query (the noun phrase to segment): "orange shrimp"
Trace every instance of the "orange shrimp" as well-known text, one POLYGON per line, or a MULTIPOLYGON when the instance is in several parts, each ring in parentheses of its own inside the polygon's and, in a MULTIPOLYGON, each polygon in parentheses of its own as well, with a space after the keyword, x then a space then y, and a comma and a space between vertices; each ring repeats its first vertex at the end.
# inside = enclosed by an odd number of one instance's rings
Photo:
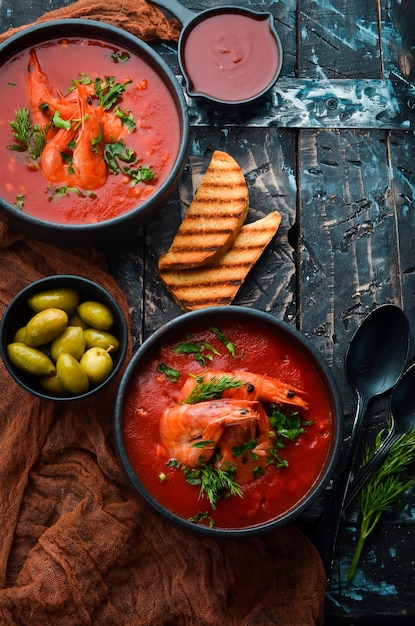
POLYGON ((69 172, 69 166, 64 158, 64 154, 73 138, 76 131, 63 129, 58 130, 54 136, 48 140, 41 154, 39 161, 39 168, 48 180, 55 183, 63 183, 68 180, 69 172))
POLYGON ((106 163, 104 159, 104 148, 102 122, 104 111, 102 106, 94 107, 91 102, 89 94, 84 85, 78 84, 79 102, 79 107, 81 122, 81 127, 78 134, 73 152, 72 167, 72 172, 70 178, 70 185, 92 190, 96 189, 104 185, 107 179, 108 171, 106 163))
POLYGON ((189 467, 196 467, 200 461, 207 462, 212 456, 225 428, 235 425, 245 423, 251 426, 260 420, 257 402, 233 400, 214 400, 192 404, 177 404, 166 409, 161 416, 160 425, 160 435, 163 446, 168 456, 189 467))
POLYGON ((103 137, 104 143, 108 144, 116 142, 121 136, 123 132, 123 125, 120 118, 109 112, 105 112, 103 116, 102 124, 103 128, 103 137))
POLYGON ((228 463, 235 465, 236 460, 233 451, 233 447, 240 447, 251 440, 256 439, 256 446, 252 449, 252 453, 260 457, 264 457, 273 444, 273 440, 270 436, 270 426, 268 417, 263 407, 259 402, 255 402, 258 419, 255 423, 252 421, 244 422, 240 422, 234 425, 230 425, 223 433, 218 442, 217 450, 218 454, 218 460, 215 465, 221 466, 228 463))
POLYGON ((35 50, 31 49, 29 54, 28 71, 29 96, 31 105, 36 122, 43 128, 49 120, 42 110, 42 103, 46 100, 54 100, 53 87, 45 73, 41 69, 35 50))
MULTIPOLYGON (((237 370, 229 372, 216 371, 208 370, 200 375, 206 383, 214 378, 219 379, 224 376, 230 377, 244 382, 245 384, 239 388, 226 390, 222 395, 223 398, 232 398, 250 400, 257 400, 270 403, 287 404, 297 406, 308 410, 308 403, 298 394, 305 394, 302 390, 297 389, 292 386, 277 379, 263 375, 241 370, 237 370)), ((181 398, 184 400, 188 397, 197 382, 195 376, 191 374, 186 381, 181 391, 181 398)))
MULTIPOLYGON (((31 49, 29 54, 28 71, 29 94, 30 102, 36 122, 42 127, 46 125, 57 111, 59 111, 60 117, 65 120, 69 120, 74 118, 78 112, 78 87, 73 90, 65 97, 51 84, 47 76, 41 68, 38 58, 34 49, 31 49)), ((86 88, 90 94, 93 89, 92 84, 86 88)))

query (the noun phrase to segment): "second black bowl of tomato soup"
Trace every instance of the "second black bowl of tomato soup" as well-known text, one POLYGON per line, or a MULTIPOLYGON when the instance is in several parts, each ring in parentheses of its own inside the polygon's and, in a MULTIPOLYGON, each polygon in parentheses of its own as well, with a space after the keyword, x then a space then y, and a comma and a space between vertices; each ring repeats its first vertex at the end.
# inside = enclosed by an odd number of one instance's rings
POLYGON ((119 387, 114 416, 114 430, 118 456, 128 479, 137 493, 155 510, 170 521, 195 532, 216 536, 246 536, 268 531, 301 515, 322 493, 336 465, 342 441, 342 406, 336 383, 327 364, 311 343, 292 327, 263 312, 235 306, 204 309, 185 314, 163 326, 144 343, 129 364, 119 387))
POLYGON ((56 244, 73 246, 94 244, 124 236, 153 217, 176 187, 186 159, 189 135, 188 114, 182 91, 175 77, 159 55, 145 43, 125 31, 106 24, 89 20, 72 19, 47 22, 27 28, 6 40, 0 47, 0 88, 3 95, 0 130, 0 158, 5 167, 0 184, 0 217, 14 229, 30 236, 56 244))

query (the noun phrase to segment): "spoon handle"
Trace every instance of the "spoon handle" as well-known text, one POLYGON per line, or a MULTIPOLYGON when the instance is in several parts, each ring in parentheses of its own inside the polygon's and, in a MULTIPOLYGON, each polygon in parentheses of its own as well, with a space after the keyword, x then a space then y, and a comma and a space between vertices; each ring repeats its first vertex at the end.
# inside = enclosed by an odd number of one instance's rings
POLYGON ((381 462, 386 456, 394 442, 399 438, 399 434, 394 434, 392 430, 379 447, 369 462, 359 471, 351 482, 349 487, 343 509, 346 510, 350 505, 361 489, 381 462))
POLYGON ((352 469, 355 459, 359 440, 362 428, 363 419, 367 404, 367 399, 363 399, 359 394, 356 413, 353 425, 348 449, 344 460, 344 464, 336 484, 333 489, 330 499, 318 525, 314 539, 314 542, 320 554, 326 573, 328 577, 332 565, 339 526, 342 514, 347 492, 351 477, 352 469))
POLYGON ((187 25, 192 19, 196 17, 197 13, 189 9, 183 5, 177 0, 152 0, 153 3, 167 10, 171 13, 180 21, 183 26, 187 25))

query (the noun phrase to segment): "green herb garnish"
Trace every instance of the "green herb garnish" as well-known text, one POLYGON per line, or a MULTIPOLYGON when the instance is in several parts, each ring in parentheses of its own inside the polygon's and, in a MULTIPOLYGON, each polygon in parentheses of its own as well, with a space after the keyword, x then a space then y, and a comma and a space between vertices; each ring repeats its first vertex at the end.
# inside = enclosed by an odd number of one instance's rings
POLYGON ((123 83, 116 83, 114 77, 105 77, 105 79, 97 78, 95 80, 95 93, 98 99, 99 103, 104 109, 106 111, 110 110, 115 104, 117 104, 128 85, 133 81, 127 80, 123 83))
POLYGON ((179 380, 180 376, 180 372, 177 370, 168 366, 166 363, 162 362, 157 366, 157 371, 164 374, 171 382, 176 382, 179 380))
POLYGON ((73 194, 83 197, 93 199, 97 197, 95 192, 89 191, 83 191, 76 187, 73 187, 64 185, 59 187, 55 187, 53 191, 49 197, 49 201, 53 201, 56 197, 68 195, 73 194))
MULTIPOLYGON (((409 429, 400 436, 392 445, 385 459, 362 488, 357 497, 358 502, 361 512, 361 523, 358 541, 347 575, 347 580, 352 580, 355 575, 360 557, 366 540, 376 527, 382 514, 392 510, 393 505, 402 493, 415 485, 415 478, 405 478, 404 472, 415 460, 415 429, 409 429)), ((363 465, 367 464, 381 444, 385 436, 385 431, 381 431, 376 437, 373 447, 366 447, 363 465)))
POLYGON ((126 175, 130 177, 132 184, 134 185, 140 182, 149 182, 153 181, 156 177, 156 175, 151 166, 147 167, 140 166, 134 169, 129 167, 124 167, 123 171, 126 175))
POLYGON ((210 516, 209 512, 205 511, 206 512, 198 512, 196 515, 189 518, 188 519, 190 522, 197 523, 206 519, 210 520, 209 521, 209 526, 212 527, 214 526, 214 521, 212 517, 210 516))
POLYGON ((21 210, 23 209, 24 205, 24 201, 25 197, 23 194, 19 194, 16 198, 15 206, 21 210))
POLYGON ((245 382, 230 376, 224 375, 220 377, 215 376, 208 381, 204 381, 203 374, 195 376, 195 385, 188 397, 181 402, 184 404, 192 404, 208 400, 217 399, 221 398, 223 392, 229 389, 236 389, 246 384, 245 382))
POLYGON ((276 433, 278 437, 292 441, 296 441, 299 436, 305 432, 304 426, 312 425, 312 421, 304 421, 297 411, 291 411, 286 414, 281 412, 280 407, 274 407, 272 412, 269 416, 270 425, 276 433))
POLYGON ((132 164, 137 162, 137 157, 135 151, 126 147, 125 143, 121 140, 105 145, 104 154, 104 158, 111 173, 118 174, 123 172, 123 166, 119 162, 132 164))
POLYGON ((15 111, 15 119, 8 122, 12 131, 13 143, 7 146, 8 149, 20 152, 24 152, 28 151, 31 158, 35 160, 39 157, 46 143, 46 134, 47 130, 42 129, 37 125, 32 125, 29 112, 26 107, 23 107, 15 111))
POLYGON ((186 480, 189 484, 199 486, 200 488, 199 497, 207 499, 211 507, 215 510, 217 502, 221 497, 235 495, 242 497, 243 493, 241 487, 234 481, 235 469, 231 464, 226 468, 218 468, 210 464, 202 464, 195 468, 181 467, 184 473, 186 480))
POLYGON ((136 121, 131 111, 123 111, 120 107, 116 107, 118 108, 114 111, 114 115, 119 118, 122 124, 126 126, 129 132, 133 132, 136 127, 136 121))
POLYGON ((67 120, 62 119, 59 110, 56 110, 53 115, 52 122, 54 126, 58 128, 62 128, 69 131, 71 128, 71 122, 67 120))
POLYGON ((207 360, 212 361, 215 355, 221 354, 212 346, 206 342, 197 342, 187 341, 179 344, 172 349, 177 354, 190 354, 194 355, 195 360, 199 363, 204 367, 207 360))
POLYGON ((216 327, 212 325, 211 327, 210 325, 210 330, 214 333, 218 340, 224 345, 231 355, 235 358, 235 347, 222 332, 216 327))
POLYGON ((117 51, 117 52, 112 53, 110 56, 111 60, 115 63, 124 62, 129 61, 130 57, 129 53, 117 51))

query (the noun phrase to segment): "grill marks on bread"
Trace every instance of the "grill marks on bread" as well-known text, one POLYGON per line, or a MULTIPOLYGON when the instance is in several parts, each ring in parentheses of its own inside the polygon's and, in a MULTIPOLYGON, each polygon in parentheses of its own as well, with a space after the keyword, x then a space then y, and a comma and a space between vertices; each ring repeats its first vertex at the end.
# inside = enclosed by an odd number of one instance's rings
POLYGON ((163 282, 178 304, 184 310, 194 310, 206 307, 227 305, 231 304, 247 275, 272 239, 277 231, 281 221, 281 216, 279 212, 275 211, 263 218, 243 226, 229 250, 213 263, 205 267, 182 270, 160 270, 160 276, 163 282))
POLYGON ((248 207, 248 190, 244 176, 239 166, 231 156, 221 151, 215 151, 205 175, 171 245, 169 251, 159 259, 159 270, 193 268, 203 266, 214 261, 226 252, 235 240, 246 218, 248 207))

